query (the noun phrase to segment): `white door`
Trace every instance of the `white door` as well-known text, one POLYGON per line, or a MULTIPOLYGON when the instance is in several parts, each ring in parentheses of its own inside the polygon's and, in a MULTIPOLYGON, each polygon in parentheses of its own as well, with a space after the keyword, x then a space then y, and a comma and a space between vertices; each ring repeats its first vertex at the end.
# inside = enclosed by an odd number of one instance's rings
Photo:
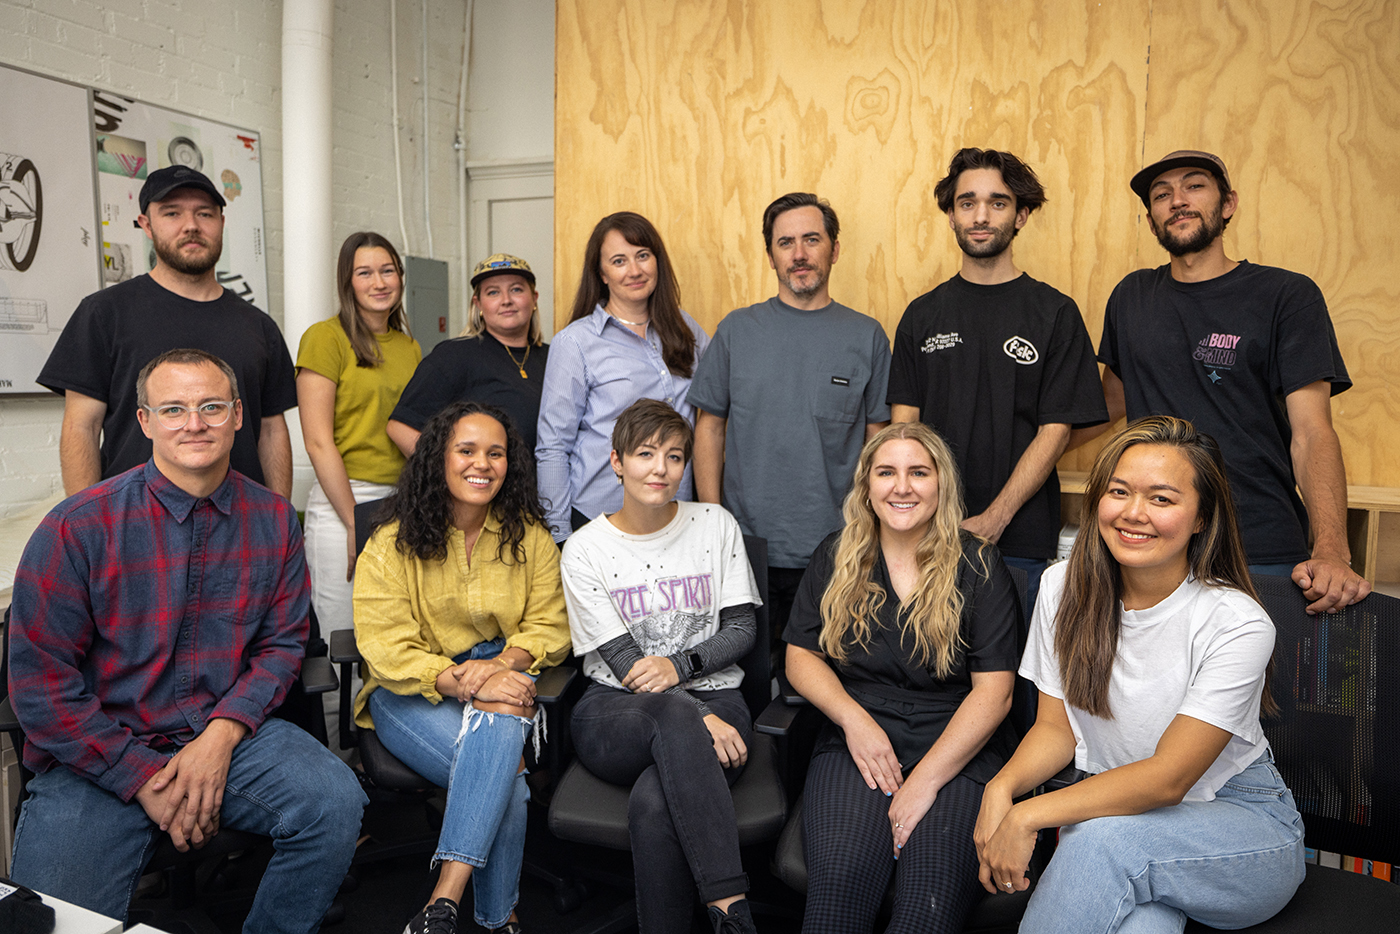
POLYGON ((554 332, 553 283, 554 234, 553 213, 554 179, 552 162, 522 163, 468 166, 468 195, 470 208, 469 269, 490 254, 504 252, 524 258, 536 274, 541 332, 547 340, 554 332))

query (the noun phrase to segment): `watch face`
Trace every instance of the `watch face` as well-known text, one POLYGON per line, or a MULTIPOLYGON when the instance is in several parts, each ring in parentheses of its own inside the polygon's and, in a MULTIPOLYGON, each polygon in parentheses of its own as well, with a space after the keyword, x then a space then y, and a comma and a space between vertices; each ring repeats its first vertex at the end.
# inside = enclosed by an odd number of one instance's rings
POLYGON ((699 674, 702 668, 702 662, 700 657, 697 652, 691 651, 686 653, 689 662, 690 672, 693 676, 699 674))

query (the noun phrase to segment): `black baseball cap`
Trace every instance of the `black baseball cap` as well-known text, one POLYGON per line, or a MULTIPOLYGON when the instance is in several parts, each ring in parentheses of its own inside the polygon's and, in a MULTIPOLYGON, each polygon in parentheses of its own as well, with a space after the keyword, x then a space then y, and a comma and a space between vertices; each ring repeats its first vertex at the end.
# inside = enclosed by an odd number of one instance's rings
POLYGON ((1179 150, 1168 154, 1152 164, 1145 167, 1133 176, 1130 182, 1131 189, 1137 194, 1144 204, 1150 207, 1148 199, 1150 187, 1157 177, 1163 173, 1176 168, 1195 167, 1208 170, 1222 181, 1227 192, 1233 189, 1223 160, 1218 156, 1209 152, 1189 150, 1179 150))
POLYGON ((208 177, 196 170, 184 165, 176 165, 156 170, 149 174, 140 192, 139 201, 141 213, 146 215, 150 202, 162 200, 177 189, 186 187, 199 189, 209 194, 221 208, 227 205, 225 199, 208 177))

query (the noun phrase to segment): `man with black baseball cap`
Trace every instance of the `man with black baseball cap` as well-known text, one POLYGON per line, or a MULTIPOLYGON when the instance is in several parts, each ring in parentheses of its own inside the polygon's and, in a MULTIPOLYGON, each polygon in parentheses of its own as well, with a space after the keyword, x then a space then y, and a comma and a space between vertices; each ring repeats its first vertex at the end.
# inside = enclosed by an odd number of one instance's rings
POLYGON ((291 446, 283 413, 296 405, 295 378, 290 355, 275 321, 219 284, 215 269, 222 252, 225 198, 208 176, 179 164, 151 172, 140 191, 138 224, 152 242, 156 261, 150 272, 87 296, 71 316, 39 376, 37 382, 66 396, 59 457, 67 496, 150 460, 152 443, 137 429, 135 379, 144 364, 166 350, 183 347, 201 349, 228 361, 237 375, 245 419, 233 442, 232 467, 286 497, 291 492, 291 446))
POLYGON ((1239 203, 1223 159, 1206 151, 1178 150, 1135 173, 1129 185, 1147 208, 1150 227, 1171 258, 1166 266, 1132 272, 1115 289, 1108 302, 1098 359, 1106 365, 1103 382, 1111 419, 1165 414, 1188 418, 1220 444, 1252 572, 1288 575, 1304 590, 1313 613, 1338 610, 1366 596, 1371 585, 1351 568, 1346 522, 1347 489, 1340 445, 1331 420, 1330 397, 1351 387, 1322 292, 1310 278, 1294 272, 1227 257, 1222 236, 1239 203))

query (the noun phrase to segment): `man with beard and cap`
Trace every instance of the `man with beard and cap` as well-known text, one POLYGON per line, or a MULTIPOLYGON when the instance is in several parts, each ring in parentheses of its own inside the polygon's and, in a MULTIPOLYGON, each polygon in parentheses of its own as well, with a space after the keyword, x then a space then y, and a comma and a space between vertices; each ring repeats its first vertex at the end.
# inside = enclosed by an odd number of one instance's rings
POLYGON ((157 261, 152 271, 87 296, 71 316, 36 381, 65 397, 59 458, 67 496, 148 461, 152 444, 138 428, 135 384, 138 372, 150 360, 169 349, 187 347, 210 352, 231 364, 243 393, 244 421, 232 448, 232 468, 286 497, 291 493, 291 446, 283 412, 297 405, 293 364, 281 333, 270 317, 218 283, 215 268, 222 251, 225 199, 206 175, 183 165, 151 171, 140 192, 138 224, 152 241, 157 261))
POLYGON ((1189 419, 1219 444, 1236 503, 1239 521, 1252 572, 1289 576, 1305 591, 1311 613, 1338 610, 1367 596, 1371 585, 1351 568, 1346 519, 1347 491, 1342 453, 1331 419, 1330 397, 1351 387, 1322 292, 1310 278, 1290 271, 1226 257, 1222 236, 1239 203, 1222 159, 1202 151, 1175 151, 1136 173, 1129 184, 1147 208, 1151 229, 1170 256, 1169 264, 1129 274, 1114 290, 1107 305, 1099 358, 1106 366, 1103 383, 1111 418, 1167 414, 1189 419))
POLYGON ((778 296, 732 312, 722 320, 698 366, 687 398, 697 411, 694 470, 697 500, 724 504, 746 533, 767 538, 769 552, 770 616, 775 644, 779 644, 793 595, 814 549, 829 532, 842 526, 841 507, 864 442, 889 421, 885 398, 890 355, 888 338, 878 322, 830 299, 828 276, 840 253, 839 222, 832 206, 812 193, 790 193, 775 200, 763 213, 763 232, 769 264, 777 272, 778 296))
POLYGON ((933 191, 962 252, 960 272, 909 305, 896 331, 888 397, 894 421, 923 421, 942 435, 952 448, 964 487, 966 529, 997 545, 1008 564, 1026 570, 1032 606, 1042 572, 1057 552, 1060 523, 1060 488, 1055 466, 1073 429, 1100 424, 1108 418, 1090 340, 1075 301, 1022 272, 1012 260, 1012 241, 1047 198, 1035 172, 1010 152, 965 148, 958 151, 933 191))

